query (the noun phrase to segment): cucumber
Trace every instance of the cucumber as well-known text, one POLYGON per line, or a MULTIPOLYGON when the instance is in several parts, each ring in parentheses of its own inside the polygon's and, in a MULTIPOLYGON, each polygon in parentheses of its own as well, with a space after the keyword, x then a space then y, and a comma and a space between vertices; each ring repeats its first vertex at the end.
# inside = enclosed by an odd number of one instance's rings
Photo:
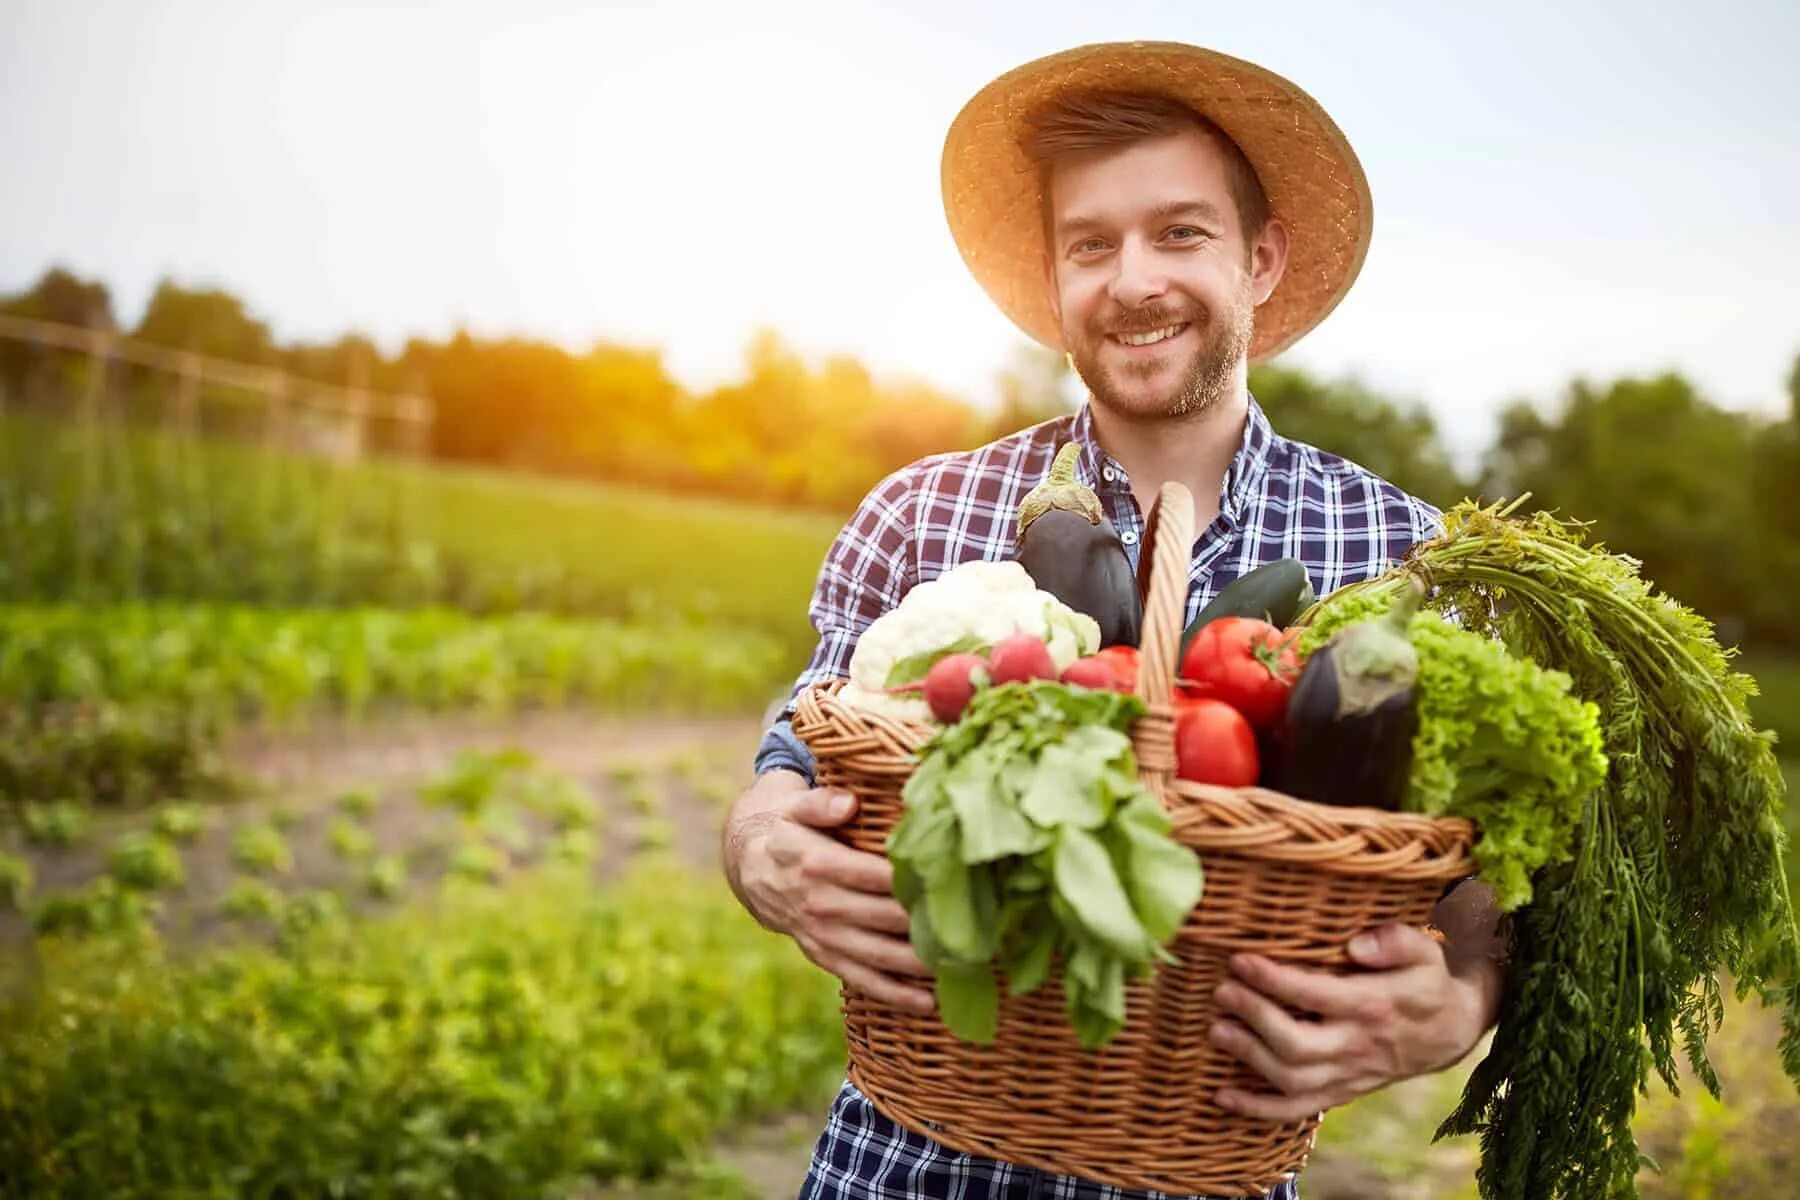
POLYGON ((1278 628, 1284 628, 1315 601, 1314 590, 1303 566, 1293 558, 1282 558, 1259 566, 1228 585, 1202 609, 1183 634, 1180 648, 1183 655, 1198 630, 1212 621, 1225 616, 1251 617, 1267 621, 1278 628))

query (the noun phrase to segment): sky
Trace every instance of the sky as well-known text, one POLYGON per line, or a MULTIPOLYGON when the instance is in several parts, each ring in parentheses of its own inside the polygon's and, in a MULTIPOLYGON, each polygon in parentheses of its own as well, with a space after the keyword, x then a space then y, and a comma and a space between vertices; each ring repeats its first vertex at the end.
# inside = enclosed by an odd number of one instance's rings
POLYGON ((129 323, 162 277, 229 287, 285 341, 364 331, 392 350, 410 335, 529 334, 581 349, 596 340, 658 346, 682 382, 699 389, 737 375, 752 332, 770 326, 808 357, 853 353, 884 377, 916 376, 981 405, 994 400, 994 377, 1025 341, 965 271, 945 225, 937 179, 942 137, 960 106, 992 77, 1041 55, 1090 41, 1187 40, 1261 63, 1312 93, 1350 138, 1372 183, 1376 233, 1362 275, 1341 306, 1282 361, 1427 404, 1464 463, 1489 439, 1495 412, 1513 397, 1552 402, 1571 380, 1679 370, 1727 407, 1778 413, 1800 338, 1800 5, 1787 0, 1440 3, 1111 3, 811 0, 707 3, 71 0, 0 0, 0 293, 25 287, 53 262, 106 281, 129 323))

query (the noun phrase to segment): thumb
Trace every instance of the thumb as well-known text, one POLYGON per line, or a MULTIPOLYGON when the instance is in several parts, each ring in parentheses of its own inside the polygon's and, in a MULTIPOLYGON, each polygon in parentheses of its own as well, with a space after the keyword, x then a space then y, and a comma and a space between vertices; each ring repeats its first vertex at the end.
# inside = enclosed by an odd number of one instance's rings
POLYGON ((858 806, 855 798, 851 793, 837 789, 815 788, 799 794, 794 799, 788 811, 790 818, 803 825, 815 828, 829 828, 842 825, 854 815, 858 806))
POLYGON ((1435 958, 1441 959, 1443 952, 1442 944, 1423 929, 1411 925, 1395 923, 1366 931, 1352 939, 1347 948, 1350 958, 1360 966, 1375 969, 1390 969, 1429 964, 1435 958))

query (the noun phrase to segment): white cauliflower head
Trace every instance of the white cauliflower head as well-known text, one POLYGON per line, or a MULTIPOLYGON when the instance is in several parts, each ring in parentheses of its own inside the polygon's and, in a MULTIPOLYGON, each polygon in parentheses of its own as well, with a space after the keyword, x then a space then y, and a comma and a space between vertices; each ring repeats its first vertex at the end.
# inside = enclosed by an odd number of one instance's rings
POLYGON ((1058 672, 1099 648, 1099 626, 1091 617, 1073 610, 1037 586, 1019 563, 978 560, 964 563, 908 592, 899 605, 873 622, 858 641, 851 660, 850 681, 841 695, 849 703, 902 720, 929 720, 928 706, 916 696, 889 694, 885 689, 900 683, 916 681, 935 658, 960 649, 983 653, 1008 636, 1024 632, 1045 639, 1058 672))

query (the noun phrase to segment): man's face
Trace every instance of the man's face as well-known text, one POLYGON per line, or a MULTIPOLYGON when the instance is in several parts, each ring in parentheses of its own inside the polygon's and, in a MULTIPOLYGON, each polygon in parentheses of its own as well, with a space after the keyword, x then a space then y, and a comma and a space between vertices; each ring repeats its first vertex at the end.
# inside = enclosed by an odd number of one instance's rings
POLYGON ((1064 341, 1096 403, 1120 415, 1143 419, 1200 415, 1221 401, 1236 380, 1250 342, 1255 307, 1272 292, 1285 256, 1285 231, 1272 230, 1280 248, 1246 246, 1228 181, 1225 155, 1210 138, 1196 130, 1058 163, 1051 176, 1050 283, 1064 341))

